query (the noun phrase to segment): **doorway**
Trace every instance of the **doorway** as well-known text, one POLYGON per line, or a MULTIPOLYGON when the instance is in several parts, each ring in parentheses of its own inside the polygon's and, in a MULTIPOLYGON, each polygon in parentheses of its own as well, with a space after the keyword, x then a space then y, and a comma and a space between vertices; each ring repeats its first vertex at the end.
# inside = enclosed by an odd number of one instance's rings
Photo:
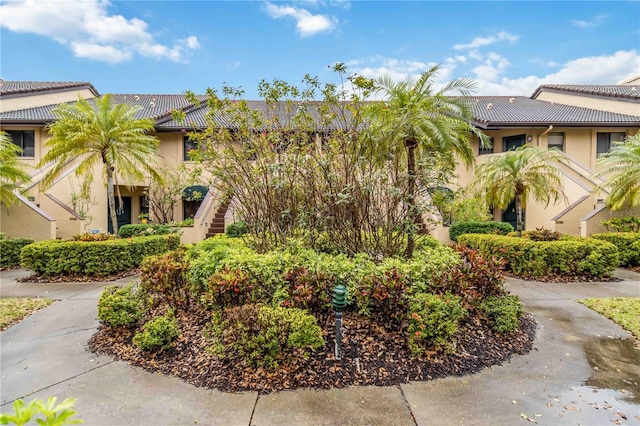
MULTIPOLYGON (((122 196, 122 205, 116 197, 116 212, 118 227, 119 228, 124 225, 131 224, 131 196, 122 196)), ((111 221, 111 215, 109 207, 108 210, 108 233, 114 233, 113 227, 111 221)))
MULTIPOLYGON (((509 205, 506 210, 503 211, 502 216, 502 222, 506 222, 511 224, 515 230, 517 227, 517 215, 515 201, 514 199, 509 205)), ((525 212, 523 209, 522 215, 523 225, 523 229, 525 222, 525 212)))

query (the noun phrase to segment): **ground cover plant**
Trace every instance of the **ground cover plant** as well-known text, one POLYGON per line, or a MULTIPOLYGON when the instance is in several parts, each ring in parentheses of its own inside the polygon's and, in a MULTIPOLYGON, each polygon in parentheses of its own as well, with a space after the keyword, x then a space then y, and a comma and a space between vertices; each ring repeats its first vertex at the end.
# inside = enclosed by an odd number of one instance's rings
POLYGON ((2 331, 17 323, 23 319, 37 311, 46 307, 54 302, 50 299, 17 298, 2 298, 0 301, 0 331, 2 331))
POLYGON ((364 253, 353 257, 314 251, 298 240, 275 250, 259 253, 247 246, 241 239, 217 236, 189 248, 185 247, 144 259, 140 285, 106 289, 99 303, 100 328, 89 343, 91 350, 112 355, 148 369, 178 376, 194 384, 230 391, 256 390, 266 392, 303 387, 327 388, 363 384, 385 385, 474 372, 531 349, 536 324, 523 310, 518 297, 506 295, 500 273, 501 262, 462 247, 455 250, 426 238, 410 260, 396 257, 378 259, 364 253), (343 329, 343 358, 337 361, 334 354, 335 326, 331 297, 333 286, 344 283, 348 290, 343 329), (356 369, 356 351, 360 370, 356 369))
POLYGON ((580 300, 577 301, 593 310, 603 315, 612 320, 629 332, 637 339, 640 340, 640 298, 627 297, 621 298, 595 298, 580 300))

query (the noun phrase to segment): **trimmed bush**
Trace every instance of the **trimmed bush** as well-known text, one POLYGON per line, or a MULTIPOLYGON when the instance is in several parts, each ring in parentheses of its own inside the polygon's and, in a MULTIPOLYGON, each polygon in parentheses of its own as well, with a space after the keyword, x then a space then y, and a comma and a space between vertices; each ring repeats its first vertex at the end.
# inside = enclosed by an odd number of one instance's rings
POLYGON ((617 233, 608 233, 594 234, 590 237, 597 239, 606 241, 614 245, 618 248, 620 258, 619 261, 619 266, 625 267, 630 266, 636 266, 640 265, 640 233, 632 232, 619 232, 617 233))
POLYGON ((20 254, 22 249, 29 244, 34 243, 33 239, 22 238, 8 239, 1 238, 0 241, 0 268, 19 266, 20 264, 20 254))
POLYGON ((483 313, 488 317, 491 322, 492 328, 499 333, 512 332, 518 329, 520 317, 524 314, 523 306, 518 296, 510 295, 506 295, 501 297, 493 296, 489 297, 482 302, 479 306, 483 313))
POLYGON ((93 242, 51 240, 34 243, 24 247, 21 253, 21 265, 43 276, 72 275, 102 276, 132 269, 139 266, 145 256, 160 254, 179 247, 179 235, 164 235, 93 242))
POLYGON ((462 305, 460 297, 447 294, 441 296, 425 293, 413 295, 409 303, 408 344, 413 356, 421 356, 427 348, 433 347, 451 352, 455 351, 455 343, 452 338, 458 330, 459 321, 467 315, 467 311, 462 305))
POLYGON ((233 238, 239 237, 248 233, 248 230, 245 223, 242 221, 238 221, 233 223, 226 227, 226 231, 225 232, 226 236, 233 238))
POLYGON ((136 333, 133 339, 134 344, 144 351, 149 351, 164 350, 170 348, 172 343, 179 335, 179 329, 177 320, 174 315, 174 313, 171 309, 167 314, 156 317, 145 324, 140 331, 136 333))
POLYGON ((303 310, 295 308, 274 307, 250 304, 225 310, 224 314, 216 313, 209 329, 209 336, 213 341, 212 350, 220 356, 229 360, 239 357, 251 366, 271 368, 277 368, 279 360, 290 361, 296 351, 302 351, 304 355, 309 350, 316 349, 324 345, 321 328, 318 326, 316 318, 310 315, 303 310))
POLYGON ((452 224, 449 229, 449 238, 453 241, 457 242, 460 235, 467 234, 492 234, 505 235, 515 230, 511 224, 504 222, 487 221, 485 222, 456 222, 452 224))
POLYGON ((545 242, 538 242, 516 237, 474 234, 460 235, 459 240, 460 244, 476 249, 484 256, 501 256, 506 262, 505 266, 507 270, 521 277, 528 278, 538 278, 548 276, 566 276, 570 277, 587 276, 595 278, 609 277, 617 266, 619 259, 618 250, 614 245, 604 241, 590 238, 584 239, 574 239, 545 242))
POLYGON ((139 236, 163 235, 172 234, 179 234, 181 231, 180 226, 176 226, 168 224, 149 224, 131 224, 123 225, 118 231, 120 238, 129 238, 139 236))
POLYGON ((188 307, 192 295, 187 275, 189 263, 186 257, 186 247, 182 246, 177 249, 158 255, 145 257, 142 262, 141 267, 141 287, 145 292, 164 299, 173 307, 188 307))
MULTIPOLYGON (((250 291, 250 297, 236 298, 232 305, 249 301, 308 308, 315 312, 328 309, 330 305, 330 291, 337 281, 346 283, 348 290, 347 301, 352 308, 355 302, 362 313, 371 313, 371 308, 376 309, 368 298, 357 296, 362 293, 372 294, 380 289, 381 281, 386 276, 397 275, 398 279, 403 281, 409 293, 427 290, 431 279, 436 272, 447 269, 461 261, 455 251, 440 244, 425 247, 416 251, 414 257, 408 261, 401 258, 387 258, 377 264, 371 256, 360 254, 350 258, 343 254, 332 255, 294 246, 259 254, 241 244, 229 242, 240 240, 218 237, 199 244, 190 250, 191 263, 189 277, 193 286, 202 292, 214 290, 210 281, 211 277, 225 270, 232 275, 232 281, 242 278, 237 284, 230 283, 231 287, 237 288, 238 296, 250 291), (238 271, 242 272, 241 278, 238 271)), ((215 291, 224 290, 226 285, 219 280, 224 277, 217 275, 215 291)), ((386 304, 381 299, 378 309, 386 304)))
POLYGON ((640 232, 640 218, 636 217, 622 217, 620 218, 613 218, 609 220, 601 222, 601 225, 606 227, 608 231, 617 232, 640 232))
POLYGON ((132 283, 124 287, 120 287, 116 285, 106 286, 98 302, 98 319, 105 324, 112 327, 127 326, 134 326, 141 320, 145 310, 143 296, 135 287, 132 283))
POLYGON ((77 241, 91 242, 111 240, 116 238, 114 235, 105 233, 98 233, 94 234, 90 233, 85 233, 72 236, 72 240, 77 241))

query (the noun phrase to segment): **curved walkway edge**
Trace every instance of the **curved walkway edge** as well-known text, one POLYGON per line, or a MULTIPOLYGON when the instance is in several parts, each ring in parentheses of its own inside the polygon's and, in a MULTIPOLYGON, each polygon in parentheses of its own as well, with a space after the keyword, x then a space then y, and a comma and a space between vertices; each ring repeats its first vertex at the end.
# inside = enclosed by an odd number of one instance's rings
POLYGON ((640 414, 640 349, 625 331, 612 322, 574 300, 592 297, 640 297, 640 274, 618 270, 619 282, 555 284, 507 279, 508 290, 520 296, 526 308, 539 323, 534 349, 527 355, 513 357, 510 361, 473 375, 405 384, 393 387, 356 387, 323 391, 305 389, 260 396, 255 393, 230 394, 192 386, 175 378, 152 373, 86 350, 86 343, 97 328, 97 301, 106 283, 68 283, 52 284, 18 283, 16 278, 26 275, 25 270, 3 271, 0 276, 0 297, 47 297, 60 300, 0 334, 1 412, 11 411, 11 403, 18 398, 76 397, 78 416, 88 425, 132 425, 191 424, 254 425, 378 424, 383 425, 501 425, 525 424, 556 425, 640 424, 640 414))

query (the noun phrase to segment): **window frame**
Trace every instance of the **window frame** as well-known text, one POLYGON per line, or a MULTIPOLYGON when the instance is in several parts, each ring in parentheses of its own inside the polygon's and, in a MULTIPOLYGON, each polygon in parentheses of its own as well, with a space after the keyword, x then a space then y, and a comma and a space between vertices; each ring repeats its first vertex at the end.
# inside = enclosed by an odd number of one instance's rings
POLYGON ((198 149, 198 142, 194 140, 190 140, 190 139, 189 135, 184 135, 183 138, 183 161, 185 162, 189 162, 194 161, 190 158, 189 153, 189 152, 193 150, 198 149))
POLYGON ((35 130, 4 130, 9 136, 14 144, 21 148, 22 151, 18 154, 19 157, 24 158, 35 158, 35 130), (27 155, 30 151, 25 147, 25 140, 24 135, 28 133, 31 137, 31 155, 27 155), (19 141, 16 140, 16 138, 19 134, 19 141))
POLYGON ((550 149, 557 147, 558 147, 558 144, 553 144, 553 146, 550 142, 551 136, 560 136, 562 137, 562 141, 560 145, 559 144, 559 149, 561 152, 565 152, 565 140, 566 140, 564 132, 550 132, 547 137, 547 140, 548 144, 547 148, 550 149))
POLYGON ((491 145, 491 147, 489 148, 482 148, 480 139, 479 141, 478 139, 478 156, 485 155, 493 154, 495 145, 493 137, 489 137, 491 145))
POLYGON ((627 135, 625 132, 597 132, 596 137, 596 158, 606 153, 610 152, 612 146, 612 142, 624 141, 627 135), (607 145, 606 150, 600 150, 600 142, 607 145), (618 140, 616 139, 612 141, 612 135, 617 135, 622 137, 618 140), (601 140, 601 137, 607 136, 607 140, 601 140))

